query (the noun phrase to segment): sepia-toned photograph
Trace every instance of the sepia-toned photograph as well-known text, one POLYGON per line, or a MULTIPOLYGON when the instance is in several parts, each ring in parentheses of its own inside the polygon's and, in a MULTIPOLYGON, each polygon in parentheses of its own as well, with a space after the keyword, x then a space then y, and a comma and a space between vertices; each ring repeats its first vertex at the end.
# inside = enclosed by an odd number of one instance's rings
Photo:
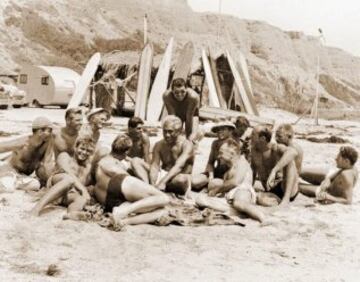
POLYGON ((264 281, 360 281, 360 196, 358 179, 360 142, 360 1, 346 0, 80 0, 0 0, 0 281, 107 281, 111 282, 264 281))

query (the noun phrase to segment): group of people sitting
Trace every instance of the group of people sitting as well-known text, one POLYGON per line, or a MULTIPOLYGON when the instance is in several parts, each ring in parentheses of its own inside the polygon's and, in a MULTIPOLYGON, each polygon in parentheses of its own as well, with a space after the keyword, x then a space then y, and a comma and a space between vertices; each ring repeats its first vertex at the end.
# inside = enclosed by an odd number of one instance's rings
POLYGON ((127 133, 120 134, 113 140, 111 148, 103 147, 99 142, 101 130, 109 119, 111 114, 101 108, 92 109, 87 115, 88 124, 83 124, 83 111, 79 108, 66 110, 64 127, 56 129, 47 117, 37 117, 32 124, 32 134, 22 146, 14 150, 11 155, 2 165, 0 171, 10 171, 16 175, 16 186, 20 189, 45 191, 42 197, 31 211, 33 215, 39 216, 45 207, 51 203, 61 204, 67 207, 67 213, 63 218, 80 220, 87 216, 84 207, 93 199, 102 205, 105 211, 113 214, 115 220, 124 224, 150 223, 159 218, 170 201, 169 193, 174 194, 184 199, 191 199, 196 205, 224 212, 233 211, 244 214, 260 222, 264 222, 266 211, 263 207, 286 205, 295 200, 299 192, 311 197, 315 197, 320 203, 336 203, 351 204, 354 188, 358 175, 355 165, 358 155, 356 150, 349 146, 341 147, 336 157, 337 169, 329 173, 302 168, 303 152, 300 146, 294 142, 294 131, 290 124, 281 124, 273 134, 273 128, 266 125, 258 125, 252 128, 246 118, 238 117, 235 122, 225 121, 217 123, 211 129, 216 138, 212 143, 207 164, 204 173, 194 174, 193 169, 198 141, 191 137, 191 132, 183 133, 183 121, 176 115, 167 115, 162 124, 163 138, 154 145, 151 154, 149 138, 143 128, 144 122, 138 117, 129 118, 127 133))

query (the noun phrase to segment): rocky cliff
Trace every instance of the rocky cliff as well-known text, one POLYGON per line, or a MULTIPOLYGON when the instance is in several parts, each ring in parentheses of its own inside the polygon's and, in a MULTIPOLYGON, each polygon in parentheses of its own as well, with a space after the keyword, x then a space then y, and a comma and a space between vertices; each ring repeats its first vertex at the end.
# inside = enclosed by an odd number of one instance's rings
POLYGON ((161 54, 169 38, 175 36, 177 51, 189 40, 193 41, 199 59, 201 47, 209 47, 213 55, 219 55, 229 48, 236 55, 237 50, 241 50, 247 58, 256 101, 268 105, 278 105, 288 110, 301 112, 311 103, 317 87, 316 70, 317 57, 319 54, 321 70, 319 89, 321 96, 321 106, 326 108, 355 107, 360 103, 360 59, 339 49, 322 46, 317 38, 293 31, 285 31, 263 22, 238 19, 231 16, 193 12, 184 0, 153 0, 149 1, 131 0, 105 0, 101 1, 87 0, 54 0, 50 1, 36 0, 1 0, 0 5, 0 68, 2 73, 17 70, 22 64, 27 63, 65 66, 81 71, 88 58, 95 51, 106 53, 116 50, 123 51, 130 56, 139 54, 142 47, 143 15, 148 14, 149 30, 149 38, 154 44, 156 53, 161 54))

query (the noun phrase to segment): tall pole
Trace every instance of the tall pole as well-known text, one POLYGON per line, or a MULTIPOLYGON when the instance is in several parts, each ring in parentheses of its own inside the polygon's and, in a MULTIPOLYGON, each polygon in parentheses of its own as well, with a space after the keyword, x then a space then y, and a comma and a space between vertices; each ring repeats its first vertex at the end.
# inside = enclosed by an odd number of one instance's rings
POLYGON ((147 44, 148 40, 148 27, 147 18, 147 14, 145 14, 144 19, 144 33, 143 31, 144 35, 144 47, 147 44))
POLYGON ((319 120, 318 122, 319 114, 318 116, 319 98, 319 89, 320 77, 319 79, 320 71, 320 54, 322 43, 322 38, 324 41, 324 37, 321 29, 319 28, 318 30, 320 34, 319 37, 319 44, 317 58, 317 78, 316 93, 314 107, 315 125, 319 125, 319 120))
POLYGON ((217 34, 217 40, 219 44, 220 42, 220 32, 221 16, 222 0, 219 0, 218 5, 218 12, 219 10, 218 19, 217 34))

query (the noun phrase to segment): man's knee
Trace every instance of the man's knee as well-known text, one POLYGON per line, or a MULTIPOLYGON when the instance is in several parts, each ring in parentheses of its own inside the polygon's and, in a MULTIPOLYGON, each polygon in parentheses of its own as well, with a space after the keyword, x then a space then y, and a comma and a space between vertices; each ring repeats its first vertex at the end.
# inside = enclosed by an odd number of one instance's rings
POLYGON ((184 174, 180 174, 175 177, 172 180, 166 187, 166 191, 181 195, 184 195, 189 187, 189 185, 190 175, 184 174))
POLYGON ((223 180, 219 178, 215 178, 211 180, 210 180, 208 185, 208 189, 209 191, 213 189, 216 189, 222 186, 224 182, 223 181, 223 180))
POLYGON ((204 174, 201 174, 193 176, 191 182, 191 186, 193 191, 199 191, 205 187, 207 185, 209 181, 208 177, 204 174))
POLYGON ((234 196, 233 202, 233 206, 238 209, 241 210, 245 210, 251 203, 251 193, 247 191, 237 191, 234 196))

